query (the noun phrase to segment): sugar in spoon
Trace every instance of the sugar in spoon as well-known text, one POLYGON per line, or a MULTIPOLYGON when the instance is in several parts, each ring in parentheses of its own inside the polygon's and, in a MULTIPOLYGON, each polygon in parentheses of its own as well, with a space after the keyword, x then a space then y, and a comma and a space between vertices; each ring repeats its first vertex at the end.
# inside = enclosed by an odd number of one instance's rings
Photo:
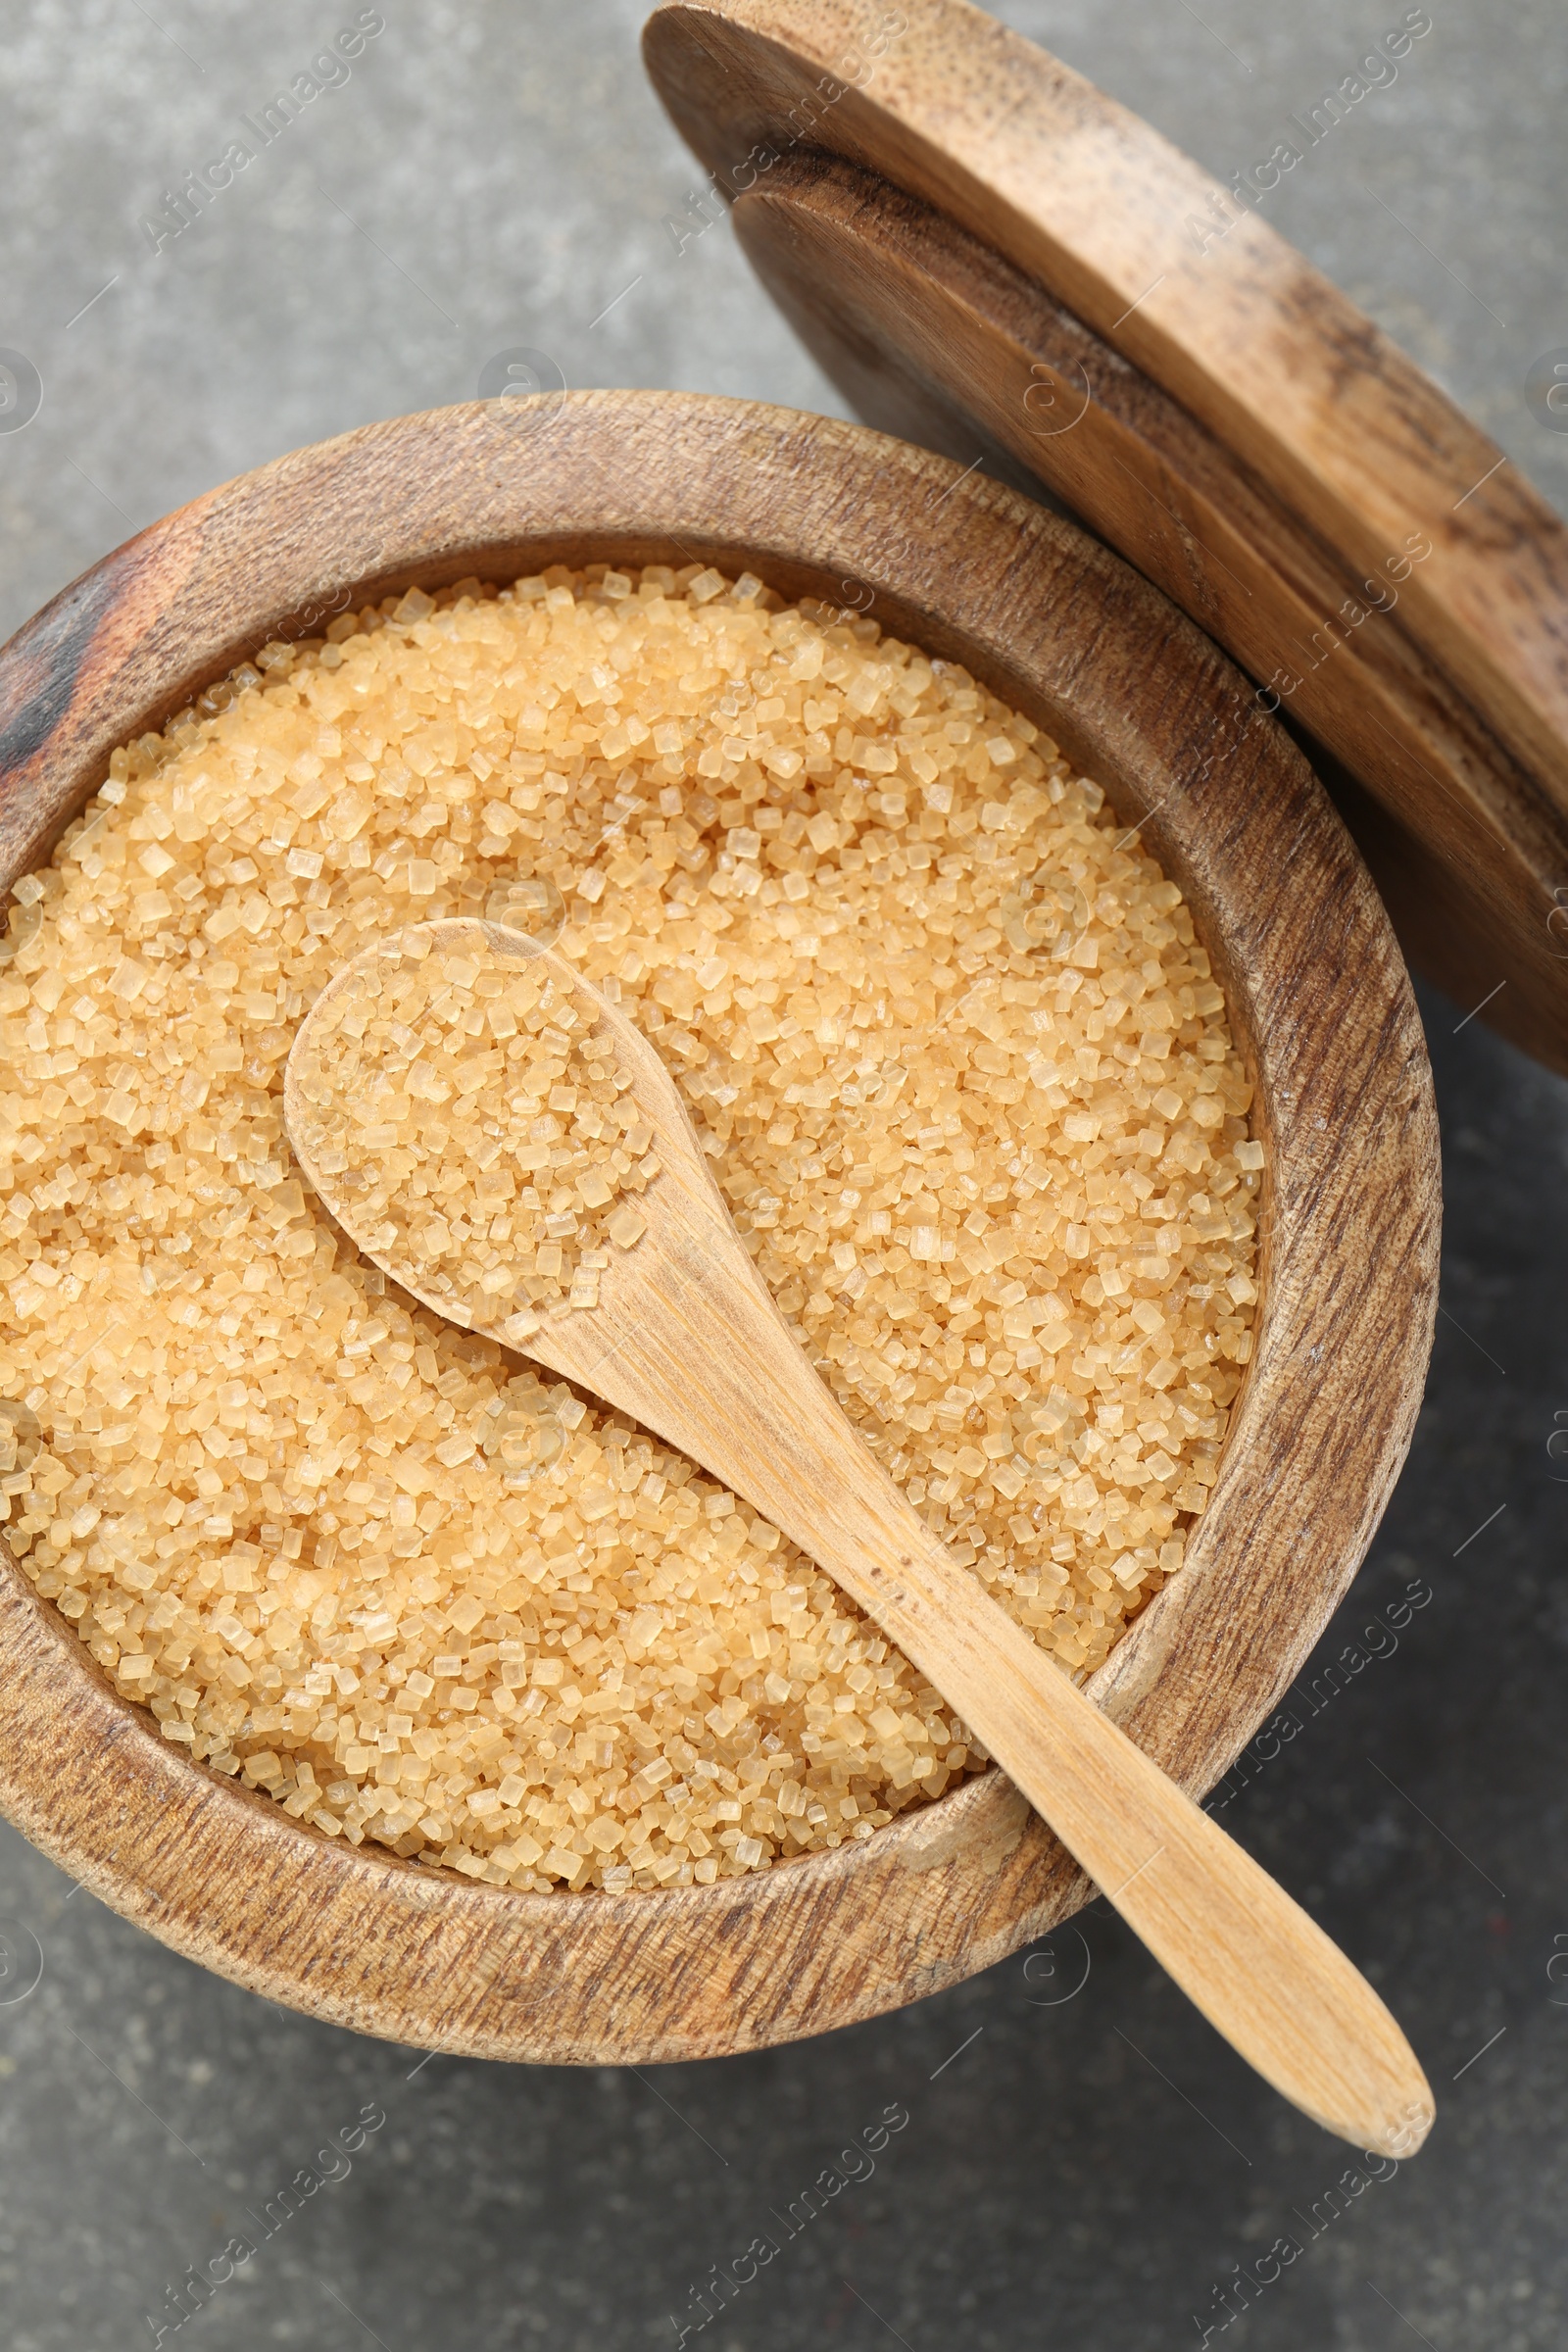
MULTIPOLYGON (((1260 2075, 1318 2124, 1368 2151, 1406 2156, 1424 2140, 1435 2112, 1425 2076, 1395 2019, 1366 1980, 1297 1903, 1102 1712, 951 1555, 872 1455, 808 1359, 747 1254, 669 1073, 638 1028, 556 953, 501 926, 459 917, 416 928, 367 951, 333 977, 300 1026, 285 1073, 284 1118, 300 1168, 354 1245, 425 1306, 518 1349, 670 1442, 750 1501, 834 1579, 943 1695, 1193 2002, 1260 2075), (502 1267, 493 1299, 465 1298, 412 1231, 366 1208, 364 1168, 388 1148, 359 1101, 360 1158, 339 1147, 355 1131, 355 1104, 334 1099, 334 1053, 365 1038, 388 970, 429 955, 511 971, 566 1006, 652 1136, 654 1173, 600 1267, 566 1298, 529 1305, 502 1267)), ((410 1116, 441 1090, 446 1082, 416 1061, 408 1076, 410 1116)))

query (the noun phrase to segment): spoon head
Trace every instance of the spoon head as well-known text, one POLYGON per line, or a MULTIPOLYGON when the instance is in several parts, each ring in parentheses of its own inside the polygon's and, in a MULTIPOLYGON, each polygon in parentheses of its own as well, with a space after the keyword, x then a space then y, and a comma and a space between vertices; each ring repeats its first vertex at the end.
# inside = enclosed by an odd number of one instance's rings
MULTIPOLYGON (((645 1286, 671 1263, 660 1236, 673 1214, 679 1256, 706 1243, 704 1256, 727 1248, 750 1269, 670 1074, 638 1029, 553 949, 506 925, 458 916, 408 928, 372 945, 335 974, 301 1023, 288 1057, 284 1089, 284 1122, 300 1169, 353 1246, 429 1310, 587 1383, 645 1286), (640 1186, 609 1219, 608 1238, 622 1235, 591 1281, 579 1276, 568 1298, 529 1297, 521 1279, 496 1283, 495 1302, 468 1290, 405 1228, 385 1216, 386 1189, 361 1175, 418 1123, 451 1136, 444 1105, 415 1096, 419 1059, 403 1064, 409 1090, 397 1099, 398 1119, 378 1129, 365 1089, 346 1095, 337 1048, 363 1035, 390 981, 433 957, 528 966, 579 1016, 582 1040, 609 1052, 614 1093, 634 1105, 633 1135, 652 1134, 633 1180, 640 1186)), ((534 1171, 517 1163, 540 1152, 503 1119, 500 1077, 460 1100, 466 1107, 459 1133, 463 1150, 529 1185, 534 1171)))

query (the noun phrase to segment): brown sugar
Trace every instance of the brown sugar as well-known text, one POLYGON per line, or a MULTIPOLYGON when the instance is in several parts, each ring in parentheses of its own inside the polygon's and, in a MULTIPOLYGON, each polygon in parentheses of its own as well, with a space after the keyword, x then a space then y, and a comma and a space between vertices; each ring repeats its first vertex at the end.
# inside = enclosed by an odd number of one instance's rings
MULTIPOLYGON (((847 1412, 954 1552, 1071 1673, 1090 1673, 1181 1561, 1250 1348, 1259 1149, 1222 995, 1178 890, 1050 740, 958 669, 853 620, 696 567, 569 572, 386 600, 304 646, 271 645, 159 735, 129 745, 46 869, 18 883, 0 981, 7 1075, 0 1101, 0 1476, 13 1549, 113 1680, 197 1759, 257 1785, 319 1830, 533 1889, 705 1883, 873 1831, 984 1761, 936 1693, 813 1566, 690 1462, 401 1294, 346 1245, 294 1169, 281 1128, 282 1067, 303 1011, 361 950, 433 917, 487 913, 543 935, 641 1026, 677 1079, 749 1250, 847 1412)), ((448 1216, 455 1282, 482 1287, 501 1201, 489 1227, 448 1216)), ((584 1272, 605 1204, 582 1204, 570 1244, 584 1272)))
POLYGON ((612 1042, 579 998, 541 968, 495 955, 477 925, 466 942, 433 948, 429 926, 413 926, 360 959, 317 1009, 295 1060, 303 1153, 361 1248, 462 1324, 477 1323, 520 1344, 546 1311, 597 1307, 600 1274, 613 1251, 633 1248, 648 1226, 627 1189, 642 1190, 659 1171, 651 1130, 637 1109, 612 1042))

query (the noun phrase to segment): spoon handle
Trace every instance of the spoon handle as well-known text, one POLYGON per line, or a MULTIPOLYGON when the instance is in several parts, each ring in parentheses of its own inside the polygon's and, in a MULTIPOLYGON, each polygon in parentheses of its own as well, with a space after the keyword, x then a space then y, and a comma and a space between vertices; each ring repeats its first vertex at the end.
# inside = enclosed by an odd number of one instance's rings
POLYGON ((549 1345, 537 1350, 690 1452, 760 1510, 837 1581, 952 1704, 1183 1990, 1254 2069, 1314 2121, 1370 2152, 1412 2154, 1429 2130, 1434 2106, 1423 2073, 1396 2021, 1370 1984, 1297 1903, 1097 1707, 946 1550, 873 1457, 808 1361, 730 1228, 719 1233, 691 1195, 690 1248, 662 1249, 623 1312, 593 1318, 592 1362, 549 1345))
MULTIPOLYGON (((1280 1886, 1133 1742, 939 1545, 908 1505, 891 1544, 879 1541, 888 1508, 859 1525, 853 1563, 842 1550, 835 1567, 843 1582, 979 1734, 992 1754, 1176 1983, 1255 2070, 1317 2123, 1368 2151, 1411 2154, 1431 2126, 1434 2105, 1423 2073, 1396 2022, 1364 1977, 1280 1886)), ((812 1548, 822 1557, 828 1540, 819 1532, 812 1548)))

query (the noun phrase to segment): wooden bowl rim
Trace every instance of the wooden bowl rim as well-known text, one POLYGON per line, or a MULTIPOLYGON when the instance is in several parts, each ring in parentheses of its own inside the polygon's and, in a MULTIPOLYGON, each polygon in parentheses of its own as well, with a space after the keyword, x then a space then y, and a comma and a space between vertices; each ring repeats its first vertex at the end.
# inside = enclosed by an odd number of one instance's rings
MULTIPOLYGON (((1409 1442, 1432 1337, 1437 1243, 1436 1126, 1423 1040, 1403 966, 1365 870, 1304 761, 1217 650, 1117 556, 1008 489, 867 428, 710 395, 615 391, 463 406, 366 426, 240 476, 151 526, 64 590, 0 652, 0 876, 34 866, 103 777, 109 749, 168 714, 283 622, 416 580, 431 586, 554 557, 745 556, 788 596, 865 583, 890 629, 960 659, 1051 728, 1110 793, 1149 835, 1193 905, 1258 1081, 1254 1118, 1269 1146, 1261 1316, 1217 1483, 1183 1572, 1146 1611, 1090 1687, 1183 1785, 1200 1793, 1231 1763, 1309 1652, 1365 1550, 1409 1442), (1196 761, 1219 722, 1224 756, 1196 761)), ((124 1917, 265 1997, 398 2041, 486 2057, 593 2063, 671 2060, 763 2046, 874 2015, 987 1966, 1075 1910, 1093 1890, 1006 1781, 994 1771, 854 1845, 705 1888, 547 1897, 479 1886, 326 1838, 182 1755, 124 1698, 7 1554, 0 1570, 0 1808, 52 1858, 124 1917)))

